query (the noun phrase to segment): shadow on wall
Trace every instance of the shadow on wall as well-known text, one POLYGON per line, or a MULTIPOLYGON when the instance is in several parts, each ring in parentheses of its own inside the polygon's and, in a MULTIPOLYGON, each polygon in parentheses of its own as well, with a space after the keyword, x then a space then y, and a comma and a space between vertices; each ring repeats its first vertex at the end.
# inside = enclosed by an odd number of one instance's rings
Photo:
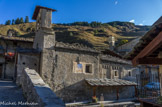
MULTIPOLYGON (((56 105, 56 107, 61 105, 59 104, 62 104, 62 102, 59 98, 59 97, 56 96, 54 92, 53 94, 53 90, 52 92, 51 89, 47 87, 39 86, 36 86, 34 87, 36 91, 37 89, 37 93, 41 99, 41 101, 42 99, 45 107, 46 105, 55 107, 56 105)), ((33 101, 34 101, 35 98, 34 99, 34 96, 32 96, 33 98, 32 102, 33 101)), ((40 103, 39 101, 38 103, 40 103)), ((35 96, 36 97, 38 96, 35 96)), ((62 106, 63 107, 63 104, 62 106)))
POLYGON ((119 90, 119 100, 122 99, 134 98, 135 96, 135 91, 134 86, 120 86, 116 87, 97 87, 96 91, 97 95, 97 96, 99 99, 102 93, 103 95, 105 100, 117 100, 117 87, 119 90))
POLYGON ((60 97, 65 103, 73 102, 84 101, 91 100, 92 96, 92 88, 85 83, 85 80, 83 80, 79 82, 74 83, 76 84, 69 85, 65 83, 66 84, 57 85, 55 88, 56 90, 61 87, 65 87, 57 91, 55 91, 56 95, 60 97))

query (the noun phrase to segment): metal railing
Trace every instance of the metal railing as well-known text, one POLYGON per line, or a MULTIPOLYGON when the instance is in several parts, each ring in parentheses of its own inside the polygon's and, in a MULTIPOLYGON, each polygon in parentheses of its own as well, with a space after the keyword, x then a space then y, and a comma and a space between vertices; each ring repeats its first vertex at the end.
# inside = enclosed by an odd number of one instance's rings
POLYGON ((136 76, 137 84, 138 98, 140 99, 144 99, 149 102, 156 103, 158 98, 160 95, 160 84, 159 75, 157 74, 140 74, 136 76))

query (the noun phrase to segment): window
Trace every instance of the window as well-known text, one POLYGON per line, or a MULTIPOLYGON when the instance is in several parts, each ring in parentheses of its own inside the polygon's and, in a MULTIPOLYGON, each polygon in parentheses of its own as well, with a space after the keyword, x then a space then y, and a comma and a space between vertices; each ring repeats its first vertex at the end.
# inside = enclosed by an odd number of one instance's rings
POLYGON ((24 65, 25 65, 25 62, 21 63, 24 65))
POLYGON ((85 73, 92 73, 92 65, 90 64, 86 64, 85 69, 85 73))
POLYGON ((116 73, 113 75, 118 76, 118 71, 113 72, 116 73))
POLYGON ((76 62, 73 62, 73 72, 75 73, 79 73, 92 74, 93 72, 93 64, 89 63, 79 62, 80 63, 76 62))
POLYGON ((37 66, 36 62, 34 65, 35 66, 37 66))
POLYGON ((131 73, 130 70, 128 75, 131 76, 131 73))

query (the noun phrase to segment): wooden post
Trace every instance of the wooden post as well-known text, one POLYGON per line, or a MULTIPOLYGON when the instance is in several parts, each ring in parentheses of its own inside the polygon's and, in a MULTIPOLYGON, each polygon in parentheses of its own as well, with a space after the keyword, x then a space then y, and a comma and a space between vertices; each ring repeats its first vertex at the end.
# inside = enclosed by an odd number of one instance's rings
POLYGON ((143 103, 144 102, 140 101, 140 107, 144 107, 143 103))
MULTIPOLYGON (((159 68, 159 72, 160 84, 160 93, 162 97, 162 65, 160 65, 159 68)), ((159 52, 158 58, 162 58, 162 52, 159 52)))
POLYGON ((96 96, 96 87, 93 87, 93 96, 96 96))
POLYGON ((145 74, 148 75, 148 69, 146 64, 145 69, 145 74))
POLYGON ((119 100, 119 88, 118 87, 116 88, 117 94, 117 100, 119 100))

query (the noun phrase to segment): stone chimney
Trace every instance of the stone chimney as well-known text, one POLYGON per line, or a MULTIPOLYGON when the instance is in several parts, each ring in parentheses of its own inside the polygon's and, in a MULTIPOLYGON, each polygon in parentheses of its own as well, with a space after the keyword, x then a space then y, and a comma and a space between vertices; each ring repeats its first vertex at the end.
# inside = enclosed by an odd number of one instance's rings
POLYGON ((114 50, 115 44, 115 37, 114 36, 110 36, 108 39, 109 47, 110 50, 114 50))
POLYGON ((36 20, 36 33, 34 41, 33 48, 42 50, 46 48, 47 49, 48 47, 48 49, 53 47, 55 44, 55 34, 52 28, 52 12, 55 11, 56 11, 56 10, 44 7, 38 6, 36 6, 32 19, 36 20))

